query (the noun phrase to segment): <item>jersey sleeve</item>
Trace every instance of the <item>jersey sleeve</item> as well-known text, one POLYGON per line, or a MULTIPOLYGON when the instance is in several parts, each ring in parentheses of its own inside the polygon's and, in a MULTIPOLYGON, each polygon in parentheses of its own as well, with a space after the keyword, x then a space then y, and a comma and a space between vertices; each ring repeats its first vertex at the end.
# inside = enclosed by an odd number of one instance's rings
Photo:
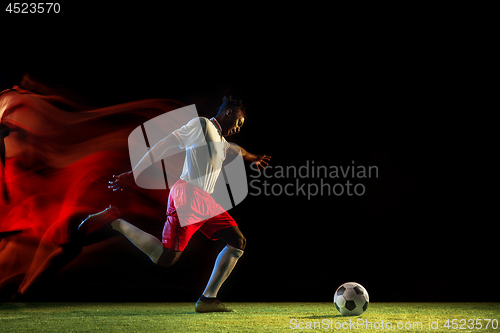
POLYGON ((191 146, 197 146, 201 144, 205 141, 204 128, 204 124, 206 127, 206 118, 195 118, 188 122, 187 124, 176 130, 173 133, 180 143, 180 147, 184 149, 191 146))

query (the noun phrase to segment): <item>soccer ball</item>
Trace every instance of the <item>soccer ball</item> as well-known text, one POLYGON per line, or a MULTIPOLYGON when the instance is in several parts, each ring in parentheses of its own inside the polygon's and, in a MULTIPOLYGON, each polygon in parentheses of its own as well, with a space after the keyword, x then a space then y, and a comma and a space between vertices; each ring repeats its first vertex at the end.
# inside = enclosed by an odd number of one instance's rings
POLYGON ((357 283, 353 282, 348 282, 341 285, 336 291, 334 295, 334 304, 336 308, 342 315, 346 316, 350 316, 361 315, 367 309, 369 302, 369 297, 368 293, 364 287, 357 283))

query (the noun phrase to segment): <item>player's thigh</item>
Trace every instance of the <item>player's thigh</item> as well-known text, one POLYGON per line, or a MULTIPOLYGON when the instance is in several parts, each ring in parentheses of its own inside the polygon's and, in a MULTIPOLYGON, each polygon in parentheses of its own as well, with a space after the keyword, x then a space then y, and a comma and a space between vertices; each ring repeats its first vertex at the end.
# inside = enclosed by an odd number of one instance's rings
POLYGON ((231 246, 239 249, 244 250, 246 246, 246 239, 242 233, 238 226, 233 226, 216 231, 212 236, 212 238, 221 240, 231 246))

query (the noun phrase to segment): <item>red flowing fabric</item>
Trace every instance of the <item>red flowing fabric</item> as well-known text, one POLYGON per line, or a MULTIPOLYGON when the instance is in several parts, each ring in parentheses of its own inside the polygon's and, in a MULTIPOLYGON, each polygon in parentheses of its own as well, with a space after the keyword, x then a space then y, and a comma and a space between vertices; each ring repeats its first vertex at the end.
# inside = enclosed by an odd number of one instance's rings
MULTIPOLYGON (((0 289, 15 285, 19 293, 25 293, 39 276, 62 254, 64 245, 74 242, 76 226, 85 216, 102 210, 110 204, 118 205, 124 217, 139 216, 143 219, 161 220, 165 213, 168 190, 145 190, 134 188, 117 194, 107 188, 108 182, 114 176, 131 169, 128 148, 128 137, 131 131, 144 122, 161 114, 185 106, 179 101, 163 99, 149 99, 100 108, 86 106, 57 95, 41 95, 16 86, 2 92, 0 96, 0 124, 11 131, 5 139, 5 166, 0 174, 0 182, 7 190, 0 198, 0 289)), ((167 172, 179 173, 183 163, 168 166, 167 172)))

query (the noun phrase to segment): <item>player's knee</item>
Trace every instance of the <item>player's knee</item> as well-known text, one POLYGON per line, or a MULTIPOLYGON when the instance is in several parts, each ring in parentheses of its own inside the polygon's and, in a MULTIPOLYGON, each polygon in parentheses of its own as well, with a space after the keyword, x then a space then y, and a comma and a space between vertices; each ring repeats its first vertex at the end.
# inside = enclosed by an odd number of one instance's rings
POLYGON ((245 237, 241 235, 241 236, 237 238, 234 242, 234 244, 230 244, 230 245, 243 251, 245 250, 246 244, 246 239, 245 237))

